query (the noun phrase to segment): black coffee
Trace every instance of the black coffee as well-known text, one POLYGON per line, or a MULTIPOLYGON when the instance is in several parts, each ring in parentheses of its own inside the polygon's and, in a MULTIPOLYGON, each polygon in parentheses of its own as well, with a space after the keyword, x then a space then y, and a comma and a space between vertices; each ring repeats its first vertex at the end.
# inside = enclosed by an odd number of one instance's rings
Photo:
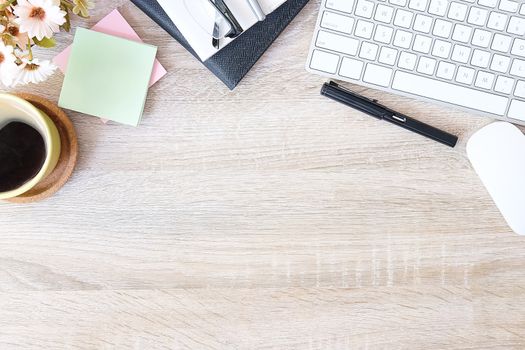
POLYGON ((46 156, 46 148, 44 139, 40 133, 30 125, 20 122, 15 121, 7 124, 0 130, 0 192, 7 192, 19 188, 38 174, 44 164, 46 156))

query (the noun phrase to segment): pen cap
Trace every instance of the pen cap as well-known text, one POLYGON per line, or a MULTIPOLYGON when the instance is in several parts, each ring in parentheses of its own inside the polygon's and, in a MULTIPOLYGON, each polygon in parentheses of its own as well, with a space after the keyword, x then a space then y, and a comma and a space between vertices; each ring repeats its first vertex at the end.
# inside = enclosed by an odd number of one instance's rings
POLYGON ((376 118, 381 119, 382 117, 387 111, 384 107, 377 104, 376 102, 366 98, 353 93, 341 87, 337 83, 330 82, 323 85, 321 89, 321 95, 325 96, 333 100, 360 111, 376 118))

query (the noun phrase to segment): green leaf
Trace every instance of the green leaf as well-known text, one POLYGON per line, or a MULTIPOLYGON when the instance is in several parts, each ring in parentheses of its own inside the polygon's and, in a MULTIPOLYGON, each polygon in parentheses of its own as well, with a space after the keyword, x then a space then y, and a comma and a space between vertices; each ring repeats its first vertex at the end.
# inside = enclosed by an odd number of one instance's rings
POLYGON ((16 0, 9 0, 5 2, 6 3, 0 4, 0 11, 3 11, 13 4, 14 4, 16 0))
POLYGON ((75 6, 74 5, 68 1, 64 0, 61 0, 60 5, 61 3, 61 7, 71 9, 75 6))
POLYGON ((39 40, 35 38, 33 38, 34 43, 38 46, 45 48, 51 48, 56 46, 56 42, 55 39, 51 38, 46 38, 46 37, 41 40, 39 40))
POLYGON ((11 35, 8 33, 5 33, 1 34, 1 39, 4 43, 5 45, 12 46, 16 46, 15 38, 11 35))

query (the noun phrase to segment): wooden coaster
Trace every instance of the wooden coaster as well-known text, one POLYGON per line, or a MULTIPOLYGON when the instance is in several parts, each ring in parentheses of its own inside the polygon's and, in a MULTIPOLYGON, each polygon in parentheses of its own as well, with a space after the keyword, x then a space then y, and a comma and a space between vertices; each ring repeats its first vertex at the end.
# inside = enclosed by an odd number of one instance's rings
POLYGON ((8 199, 9 202, 16 203, 31 203, 43 200, 52 196, 66 183, 72 174, 76 164, 78 155, 78 142, 76 133, 73 124, 66 114, 57 105, 46 99, 35 95, 23 93, 16 93, 17 96, 31 103, 49 116, 55 124, 60 135, 61 143, 61 153, 57 164, 53 172, 36 185, 33 189, 15 198, 8 199))

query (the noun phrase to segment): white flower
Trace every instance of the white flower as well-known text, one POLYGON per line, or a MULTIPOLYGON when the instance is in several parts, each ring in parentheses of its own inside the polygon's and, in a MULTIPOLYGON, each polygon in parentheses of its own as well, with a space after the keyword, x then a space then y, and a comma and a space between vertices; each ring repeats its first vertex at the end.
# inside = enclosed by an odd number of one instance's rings
POLYGON ((13 47, 5 45, 1 39, 0 42, 0 79, 3 85, 10 87, 13 83, 17 75, 19 68, 15 62, 16 58, 13 53, 13 47))
POLYGON ((53 34, 59 31, 59 26, 63 25, 66 20, 65 18, 66 12, 62 11, 52 0, 18 0, 17 4, 14 8, 14 14, 18 17, 16 21, 20 26, 20 31, 28 33, 29 37, 34 38, 35 36, 38 40, 42 40, 44 37, 51 38, 53 34))
POLYGON ((22 64, 19 71, 18 75, 16 78, 15 85, 21 84, 23 85, 31 83, 35 83, 36 84, 41 82, 47 80, 48 77, 52 75, 56 68, 51 62, 46 60, 40 62, 37 58, 30 61, 27 59, 22 59, 22 64))

